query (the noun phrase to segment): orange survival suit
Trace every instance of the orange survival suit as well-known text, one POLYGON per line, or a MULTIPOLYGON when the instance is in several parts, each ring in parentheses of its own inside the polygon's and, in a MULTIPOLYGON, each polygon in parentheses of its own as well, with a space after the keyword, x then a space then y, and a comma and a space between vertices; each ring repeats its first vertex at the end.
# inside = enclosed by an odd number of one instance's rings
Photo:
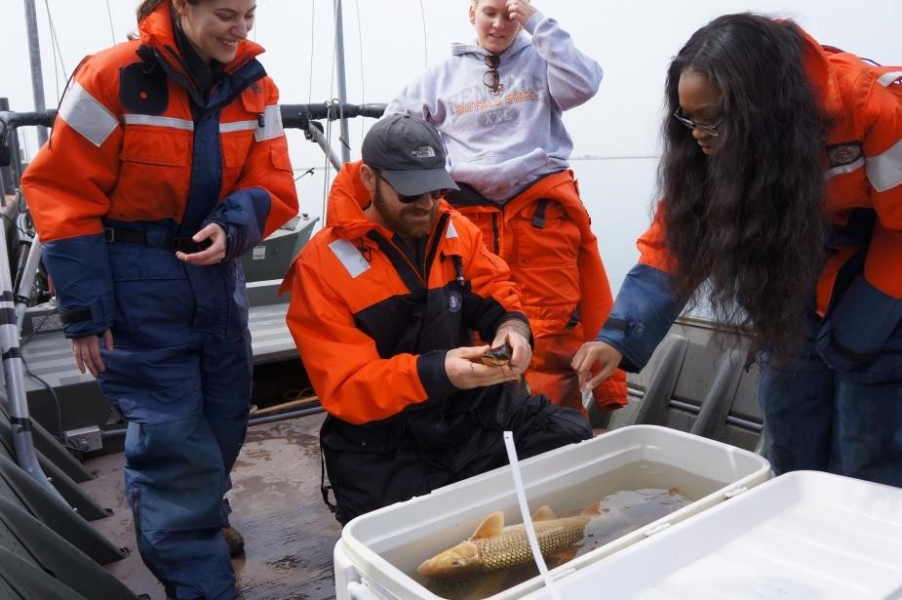
POLYGON ((22 178, 22 187, 42 243, 44 259, 55 285, 66 337, 80 338, 112 332, 113 348, 99 348, 106 369, 97 374, 102 391, 129 423, 126 439, 125 493, 133 512, 141 556, 172 597, 232 598, 236 595, 235 578, 220 530, 227 522, 223 496, 229 486, 229 474, 245 437, 253 381, 247 295, 239 257, 298 212, 298 202, 279 109, 277 88, 256 58, 264 49, 243 39, 232 62, 210 64, 191 54, 190 43, 175 30, 167 1, 139 23, 140 38, 106 49, 82 61, 62 101, 51 136, 22 178), (218 264, 196 265, 178 260, 176 252, 194 253, 201 249, 191 236, 213 222, 227 234, 226 256, 218 264), (216 72, 207 86, 198 86, 192 57, 216 72))
POLYGON ((331 485, 336 497, 336 516, 343 524, 357 515, 508 463, 501 432, 512 430, 520 456, 529 456, 592 436, 587 422, 577 411, 553 405, 545 395, 525 395, 515 382, 465 390, 454 388, 445 371, 445 355, 449 349, 472 345, 472 331, 491 341, 501 323, 513 319, 526 321, 507 265, 485 247, 477 227, 441 201, 436 222, 421 249, 423 264, 418 264, 391 231, 369 219, 362 211, 370 196, 360 181, 360 162, 346 164, 333 181, 326 227, 310 240, 290 268, 282 287, 293 292, 286 320, 314 389, 329 414, 321 431, 322 450, 331 485))

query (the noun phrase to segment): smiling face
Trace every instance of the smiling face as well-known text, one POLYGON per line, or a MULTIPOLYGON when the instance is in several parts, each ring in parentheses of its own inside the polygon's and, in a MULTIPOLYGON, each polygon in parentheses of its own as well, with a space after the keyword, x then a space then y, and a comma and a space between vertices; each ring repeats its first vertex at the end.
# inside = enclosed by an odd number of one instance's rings
POLYGON ((201 58, 207 62, 214 60, 226 64, 235 58, 239 44, 246 39, 253 26, 256 7, 255 0, 200 0, 192 4, 187 0, 173 0, 173 6, 178 17, 181 28, 201 58))
POLYGON ((415 201, 406 204, 401 202, 398 194, 378 172, 363 164, 361 168, 361 181, 371 194, 372 202, 365 212, 376 222, 394 232, 404 239, 418 239, 429 234, 437 218, 439 203, 430 193, 424 193, 415 201))
POLYGON ((474 25, 479 45, 492 54, 500 54, 513 44, 521 27, 517 22, 510 19, 505 0, 476 0, 470 4, 469 14, 470 22, 474 25))
MULTIPOLYGON (((698 72, 687 69, 681 73, 678 85, 678 93, 679 103, 682 115, 699 125, 715 125, 719 123, 722 117, 720 103, 722 91, 698 72)), ((705 154, 711 154, 714 150, 717 137, 705 131, 701 128, 697 127, 692 130, 692 134, 705 154)))

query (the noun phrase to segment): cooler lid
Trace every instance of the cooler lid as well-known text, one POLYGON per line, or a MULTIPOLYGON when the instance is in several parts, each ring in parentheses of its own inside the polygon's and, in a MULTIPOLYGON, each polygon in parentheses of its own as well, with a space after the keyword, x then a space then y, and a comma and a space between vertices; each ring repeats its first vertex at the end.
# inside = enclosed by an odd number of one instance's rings
MULTIPOLYGON (((779 476, 712 508, 695 515, 651 537, 556 582, 560 597, 568 600, 606 598, 646 600, 673 599, 758 599, 762 598, 838 600, 902 598, 902 489, 820 472, 802 471, 779 476)), ((547 588, 526 596, 535 600, 553 597, 547 588)))

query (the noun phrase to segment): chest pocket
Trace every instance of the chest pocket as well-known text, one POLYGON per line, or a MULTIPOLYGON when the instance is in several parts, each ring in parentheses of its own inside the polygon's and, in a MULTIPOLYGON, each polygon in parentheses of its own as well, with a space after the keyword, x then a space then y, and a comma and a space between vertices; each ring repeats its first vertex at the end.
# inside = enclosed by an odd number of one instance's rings
MULTIPOLYGON (((110 216, 115 219, 140 220, 181 219, 184 199, 190 184, 190 164, 192 148, 192 131, 153 124, 127 124, 124 131, 122 148, 120 154, 120 173, 116 188, 111 195, 110 216)), ((136 119, 145 117, 133 115, 129 117, 136 119)), ((150 121, 161 117, 149 117, 150 121)))
POLYGON ((144 125, 136 124, 127 126, 124 133, 122 150, 120 157, 123 162, 162 166, 184 167, 188 165, 191 154, 191 141, 192 135, 190 131, 175 130, 154 125, 144 125))

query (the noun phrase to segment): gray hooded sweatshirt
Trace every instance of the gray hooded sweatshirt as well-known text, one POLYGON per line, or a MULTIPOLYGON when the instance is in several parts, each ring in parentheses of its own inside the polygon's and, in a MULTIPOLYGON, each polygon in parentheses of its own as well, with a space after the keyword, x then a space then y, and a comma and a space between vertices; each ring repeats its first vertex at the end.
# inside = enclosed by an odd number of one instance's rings
POLYGON ((385 114, 410 114, 431 122, 441 133, 447 148, 450 174, 456 182, 467 184, 486 197, 502 202, 520 193, 540 177, 566 169, 573 145, 562 121, 562 112, 584 103, 597 93, 603 74, 600 65, 577 49, 568 33, 554 20, 537 13, 527 21, 525 28, 531 39, 521 34, 501 56, 497 67, 503 87, 495 94, 484 82, 487 51, 476 44, 453 44, 451 57, 443 63, 427 69, 423 76, 408 86, 387 106, 385 114))

